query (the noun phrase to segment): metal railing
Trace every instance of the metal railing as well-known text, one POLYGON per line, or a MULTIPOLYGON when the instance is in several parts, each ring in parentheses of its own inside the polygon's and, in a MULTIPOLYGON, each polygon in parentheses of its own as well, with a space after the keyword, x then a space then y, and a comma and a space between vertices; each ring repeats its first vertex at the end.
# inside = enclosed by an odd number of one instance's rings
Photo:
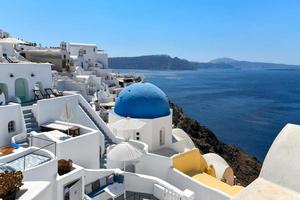
POLYGON ((40 140, 48 143, 39 147, 35 146, 33 146, 37 148, 27 153, 26 154, 9 161, 5 163, 1 163, 0 166, 0 170, 5 171, 16 171, 14 170, 21 171, 25 171, 25 170, 39 165, 51 160, 51 158, 44 155, 42 154, 44 154, 43 150, 47 150, 52 152, 55 156, 56 158, 56 142, 46 139, 34 136, 30 136, 30 146, 32 146, 33 140, 34 139, 40 140), (49 146, 50 147, 54 148, 51 150, 49 150, 49 146), (36 159, 36 162, 33 162, 34 159, 36 159), (43 153, 38 153, 38 152, 42 152, 43 153), (43 158, 44 160, 41 159, 43 158))
POLYGON ((31 134, 30 139, 30 146, 38 147, 40 149, 44 149, 52 152, 56 158, 56 142, 48 139, 43 138, 36 136, 32 136, 31 134), (43 145, 45 146, 40 146, 40 148, 38 144, 34 145, 33 142, 34 144, 34 140, 38 140, 46 142, 48 142, 48 144, 43 145), (55 147, 52 150, 47 147, 55 147))
POLYGON ((134 192, 126 191, 126 195, 125 196, 123 195, 115 199, 118 200, 145 200, 143 199, 152 200, 159 200, 151 194, 142 193, 134 192))

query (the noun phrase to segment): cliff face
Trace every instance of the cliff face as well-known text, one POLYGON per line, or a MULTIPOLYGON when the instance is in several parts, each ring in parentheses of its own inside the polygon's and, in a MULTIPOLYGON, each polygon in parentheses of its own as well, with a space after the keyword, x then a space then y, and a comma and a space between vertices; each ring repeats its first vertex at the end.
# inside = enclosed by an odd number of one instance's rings
POLYGON ((238 181, 241 185, 246 186, 258 177, 262 165, 263 164, 254 157, 247 154, 242 150, 234 146, 225 144, 217 139, 213 132, 198 122, 186 116, 181 108, 171 102, 171 106, 173 110, 173 122, 175 126, 182 129, 189 134, 195 145, 199 148, 202 153, 207 153, 211 152, 216 153, 223 157, 233 169, 238 181))

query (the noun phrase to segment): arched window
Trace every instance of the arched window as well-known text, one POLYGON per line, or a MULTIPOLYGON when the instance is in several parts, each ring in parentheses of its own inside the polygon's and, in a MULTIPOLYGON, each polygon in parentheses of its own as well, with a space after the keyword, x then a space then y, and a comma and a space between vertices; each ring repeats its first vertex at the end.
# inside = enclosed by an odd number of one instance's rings
POLYGON ((8 133, 16 132, 15 131, 15 122, 14 121, 10 121, 8 124, 8 133))
POLYGON ((163 145, 165 145, 165 132, 163 127, 160 131, 160 143, 161 147, 163 145))

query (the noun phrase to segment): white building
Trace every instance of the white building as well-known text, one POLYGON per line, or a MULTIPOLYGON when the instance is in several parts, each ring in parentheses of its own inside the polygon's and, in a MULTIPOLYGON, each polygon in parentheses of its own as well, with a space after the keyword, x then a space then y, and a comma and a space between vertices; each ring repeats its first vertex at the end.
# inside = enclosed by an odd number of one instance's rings
MULTIPOLYGON (((2 63, 0 63, 0 87, 3 92, 0 106, 0 173, 22 171, 23 177, 23 185, 17 193, 17 199, 24 200, 44 200, 121 199, 138 199, 189 200, 205 199, 212 200, 235 200, 300 199, 299 168, 300 144, 300 126, 289 124, 280 132, 271 147, 264 162, 260 175, 255 181, 245 188, 235 185, 233 170, 224 159, 216 154, 201 154, 187 134, 183 130, 172 127, 172 114, 166 94, 151 83, 138 83, 128 86, 119 94, 114 108, 109 115, 108 126, 81 95, 66 91, 63 96, 38 100, 30 103, 26 106, 16 103, 9 102, 11 98, 29 102, 33 97, 31 91, 37 88, 41 90, 52 86, 52 78, 50 64, 39 64, 21 61, 22 57, 14 50, 14 44, 19 44, 19 39, 6 39, 5 44, 0 45, 2 63), (60 159, 72 160, 73 164, 69 170, 63 174, 59 173, 59 163, 60 159), (121 152, 116 150, 125 144, 140 155, 134 159, 129 160, 130 152, 124 147, 121 152), (3 104, 3 96, 7 97, 3 104)), ((87 45, 73 44, 73 55, 84 49, 90 54, 96 53, 95 45, 87 45)), ((79 87, 89 85, 93 80, 90 78, 95 76, 95 80, 101 81, 97 75, 82 75, 78 74, 76 82, 82 83, 79 87)), ((8 36, 0 31, 0 35, 8 36)), ((95 62, 90 56, 90 61, 95 62)))
POLYGON ((74 43, 66 43, 67 49, 68 52, 69 50, 71 58, 73 59, 74 63, 75 66, 79 66, 83 69, 87 70, 90 68, 98 68, 107 69, 108 67, 108 57, 106 53, 105 54, 103 50, 98 50, 96 44, 92 44, 74 43))
POLYGON ((34 99, 34 95, 33 90, 36 89, 44 90, 44 88, 52 88, 51 65, 48 63, 33 63, 28 61, 21 56, 19 54, 15 49, 15 45, 23 42, 13 38, 5 38, 0 40, 0 71, 1 69, 0 78, 0 90, 4 93, 5 97, 5 103, 11 101, 16 101, 16 98, 23 102, 30 101, 34 99))
POLYGON ((6 38, 10 36, 10 34, 9 33, 4 31, 1 29, 0 30, 0 38, 6 38))
POLYGON ((122 138, 129 138, 140 141, 147 144, 149 148, 149 151, 154 151, 161 148, 169 146, 172 144, 172 111, 169 107, 168 99, 164 93, 159 88, 149 83, 138 83, 127 87, 120 93, 117 99, 115 107, 109 114, 109 124, 114 134, 122 138))
POLYGON ((34 95, 33 90, 37 89, 37 87, 42 91, 46 88, 52 88, 51 65, 49 64, 41 64, 26 62, 28 63, 0 63, 0 88, 4 93, 6 98, 6 102, 8 102, 16 97, 20 99, 23 103, 24 102, 30 101, 34 99, 34 95))
MULTIPOLYGON (((283 129, 276 139, 269 152, 264 163, 260 177, 236 195, 231 195, 216 186, 197 181, 174 168, 173 153, 189 152, 192 146, 185 133, 177 129, 171 129, 171 109, 166 105, 161 104, 166 102, 165 95, 151 84, 145 83, 140 85, 128 87, 118 98, 124 98, 122 102, 117 102, 115 112, 110 117, 116 121, 109 126, 116 128, 112 132, 92 109, 81 95, 73 95, 41 100, 29 107, 23 107, 19 104, 12 104, 0 106, 1 131, 0 138, 2 148, 9 145, 10 141, 17 142, 23 137, 28 139, 26 131, 26 115, 30 109, 39 126, 45 124, 54 123, 56 128, 75 126, 81 128, 78 136, 71 136, 60 130, 31 132, 29 146, 13 150, 11 154, 0 155, 1 169, 8 166, 22 171, 24 176, 24 184, 21 188, 20 199, 56 199, 60 200, 67 199, 108 199, 112 197, 107 188, 116 187, 121 194, 127 191, 126 195, 135 194, 150 198, 155 197, 159 199, 215 199, 219 200, 240 199, 281 199, 299 199, 299 193, 297 185, 298 171, 297 158, 299 150, 295 144, 299 141, 300 126, 289 125, 283 129), (129 136, 134 136, 133 140, 129 141, 135 148, 142 152, 142 157, 135 161, 129 162, 127 166, 134 165, 133 173, 121 171, 122 165, 116 169, 103 169, 99 168, 106 152, 100 150, 106 149, 110 151, 129 136), (57 175, 58 159, 73 159, 73 167, 71 171, 63 175, 57 175), (131 102, 126 101, 126 97, 130 99, 137 105, 149 105, 152 109, 143 108, 143 111, 118 108, 118 106, 128 106, 131 102), (67 123, 64 116, 67 109, 70 114, 67 123), (33 159, 30 163, 24 162, 24 157, 33 159), (283 162, 288 171, 284 170, 280 167, 283 162), (140 132, 140 139, 136 138, 136 131, 140 132), (120 174, 124 181, 117 179, 120 174), (158 91, 158 97, 152 93, 158 91), (112 126, 119 121, 120 125, 112 126), (166 132, 161 134, 162 127, 166 132), (145 88, 145 93, 140 92, 144 90, 140 86, 145 88), (154 100, 155 96, 160 100, 154 100), (127 127, 123 125, 127 122, 127 127), (153 123, 156 127, 151 127, 153 123)), ((220 157, 213 155, 203 155, 207 162, 215 165, 217 176, 222 178, 229 166, 220 157)), ((112 163, 108 157, 108 166, 113 165, 118 166, 117 163, 112 163)), ((186 163, 195 162, 195 156, 193 160, 185 160, 186 163)))

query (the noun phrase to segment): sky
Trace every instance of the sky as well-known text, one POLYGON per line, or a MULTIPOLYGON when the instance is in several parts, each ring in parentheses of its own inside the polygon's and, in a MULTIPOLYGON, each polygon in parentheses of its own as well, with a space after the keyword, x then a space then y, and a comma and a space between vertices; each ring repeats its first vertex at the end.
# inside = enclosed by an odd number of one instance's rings
POLYGON ((1 8, 0 29, 8 31, 11 35, 48 46, 58 46, 61 41, 95 43, 112 57, 119 56, 132 56, 156 54, 166 54, 190 60, 203 62, 220 57, 229 57, 242 60, 270 62, 292 64, 300 64, 300 0, 294 0, 80 0, 10 0, 1 2, 1 8))

